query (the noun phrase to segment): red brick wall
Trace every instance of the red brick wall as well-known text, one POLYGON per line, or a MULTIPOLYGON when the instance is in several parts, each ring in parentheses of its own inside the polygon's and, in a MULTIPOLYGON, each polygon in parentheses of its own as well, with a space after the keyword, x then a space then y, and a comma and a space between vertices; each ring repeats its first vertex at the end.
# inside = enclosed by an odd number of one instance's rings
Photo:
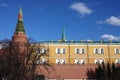
POLYGON ((40 75, 45 75, 45 77, 52 79, 85 79, 89 78, 94 79, 95 78, 93 74, 89 74, 89 77, 87 74, 88 70, 96 71, 95 70, 95 68, 98 66, 93 64, 87 65, 78 65, 74 64, 76 65, 52 65, 48 67, 47 66, 48 70, 46 68, 39 66, 37 66, 36 73, 40 75))

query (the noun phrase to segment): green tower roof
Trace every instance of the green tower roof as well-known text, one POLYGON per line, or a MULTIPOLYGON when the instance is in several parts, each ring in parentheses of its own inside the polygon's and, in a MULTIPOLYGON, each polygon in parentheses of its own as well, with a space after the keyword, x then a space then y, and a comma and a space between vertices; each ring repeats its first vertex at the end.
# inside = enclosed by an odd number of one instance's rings
POLYGON ((14 32, 24 32, 25 34, 25 31, 23 22, 23 18, 22 9, 20 7, 18 15, 18 21, 16 27, 16 31, 14 32))
POLYGON ((66 42, 67 40, 66 41, 65 31, 63 27, 62 31, 62 35, 61 40, 62 42, 66 42))

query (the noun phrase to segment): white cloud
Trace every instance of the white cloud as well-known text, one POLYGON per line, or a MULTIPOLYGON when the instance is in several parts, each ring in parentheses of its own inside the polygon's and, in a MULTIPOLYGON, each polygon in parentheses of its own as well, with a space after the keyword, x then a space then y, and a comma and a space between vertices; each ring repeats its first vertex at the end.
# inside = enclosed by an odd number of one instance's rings
POLYGON ((93 12, 90 8, 86 6, 87 5, 81 2, 76 2, 74 3, 71 5, 70 4, 70 9, 77 11, 77 12, 83 16, 90 14, 93 12))
POLYGON ((8 7, 9 5, 5 3, 0 3, 0 6, 4 7, 8 7))
POLYGON ((97 24, 104 24, 104 23, 115 26, 120 26, 120 18, 118 17, 112 16, 107 19, 105 20, 96 21, 97 24))
POLYGON ((120 37, 118 36, 111 35, 107 34, 104 34, 100 37, 107 40, 109 40, 120 41, 120 37))
POLYGON ((104 21, 106 22, 104 23, 107 23, 111 25, 118 26, 120 26, 120 18, 114 17, 116 16, 112 16, 104 21))

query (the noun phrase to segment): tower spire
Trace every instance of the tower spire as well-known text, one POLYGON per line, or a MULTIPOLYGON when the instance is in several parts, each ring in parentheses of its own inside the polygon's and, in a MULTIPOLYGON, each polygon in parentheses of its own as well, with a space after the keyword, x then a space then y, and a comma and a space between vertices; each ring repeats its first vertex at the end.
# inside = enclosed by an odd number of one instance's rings
POLYGON ((21 32, 25 33, 25 31, 23 21, 23 17, 22 8, 20 6, 18 16, 18 21, 16 27, 16 31, 14 32, 21 32))
POLYGON ((67 41, 66 38, 65 34, 64 25, 63 26, 62 31, 62 35, 61 40, 62 42, 66 42, 67 41))
POLYGON ((23 18, 22 9, 23 8, 19 7, 18 19, 18 20, 23 21, 23 18))
POLYGON ((27 48, 26 49, 28 42, 27 36, 26 36, 23 22, 23 17, 22 10, 23 9, 19 8, 18 16, 18 20, 16 26, 16 27, 13 37, 12 35, 12 40, 10 44, 12 45, 9 45, 13 48, 17 48, 16 47, 19 49, 19 53, 24 53, 25 52, 27 48))

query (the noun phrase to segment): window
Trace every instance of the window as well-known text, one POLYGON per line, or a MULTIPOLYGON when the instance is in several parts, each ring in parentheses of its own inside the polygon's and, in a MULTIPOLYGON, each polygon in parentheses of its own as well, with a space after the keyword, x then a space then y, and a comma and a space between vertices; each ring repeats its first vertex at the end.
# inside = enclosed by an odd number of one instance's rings
POLYGON ((66 53, 66 49, 64 48, 62 48, 61 51, 61 53, 65 54, 66 53))
POLYGON ((60 60, 58 59, 56 59, 56 64, 60 64, 60 60))
POLYGON ((40 52, 40 48, 37 48, 36 53, 39 54, 40 52))
POLYGON ((47 60, 46 59, 42 59, 42 63, 45 64, 47 63, 47 60))
POLYGON ((56 48, 56 53, 59 54, 60 54, 60 49, 58 48, 56 48))
POLYGON ((77 48, 75 48, 75 53, 78 54, 79 54, 79 49, 77 48))
POLYGON ((116 59, 116 63, 119 64, 120 64, 120 59, 116 59))
POLYGON ((100 52, 98 53, 104 54, 104 49, 102 48, 99 49, 100 52))
POLYGON ((115 48, 115 53, 118 54, 119 54, 119 49, 117 48, 115 48))
POLYGON ((94 48, 94 53, 97 54, 98 54, 98 49, 96 48, 94 48))
POLYGON ((81 49, 81 53, 84 54, 85 52, 85 51, 82 47, 81 49))
POLYGON ((102 59, 100 59, 100 64, 103 64, 104 62, 104 60, 102 59))
POLYGON ((65 60, 63 58, 61 61, 61 64, 65 64, 65 60))
POLYGON ((80 63, 79 59, 75 59, 75 64, 79 64, 80 63))
POLYGON ((83 64, 85 64, 85 60, 83 59, 81 59, 81 64, 85 65, 83 64))
POLYGON ((95 64, 98 64, 99 62, 99 60, 95 59, 95 64))
POLYGON ((41 53, 46 53, 46 48, 41 48, 41 53))

